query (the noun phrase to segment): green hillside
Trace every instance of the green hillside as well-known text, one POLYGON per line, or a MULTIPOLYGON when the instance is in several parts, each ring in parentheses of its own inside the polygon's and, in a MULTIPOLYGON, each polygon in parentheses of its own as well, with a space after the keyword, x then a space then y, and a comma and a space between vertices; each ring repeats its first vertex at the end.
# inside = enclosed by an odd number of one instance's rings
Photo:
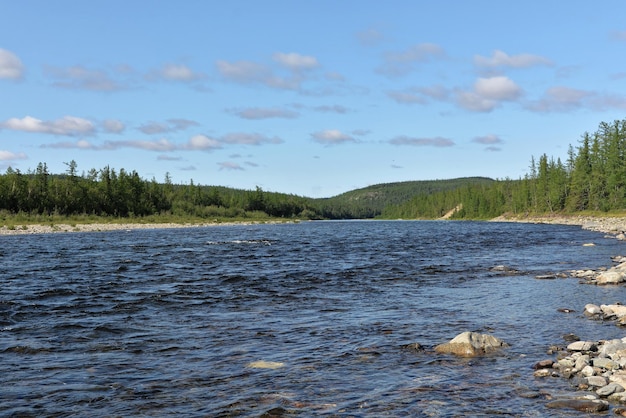
POLYGON ((411 181, 379 184, 347 192, 334 197, 323 199, 315 199, 314 202, 321 216, 328 219, 342 219, 357 218, 366 219, 380 216, 386 208, 405 204, 418 196, 429 195, 456 189, 470 185, 488 185, 494 183, 493 179, 482 177, 470 177, 445 180, 411 181))

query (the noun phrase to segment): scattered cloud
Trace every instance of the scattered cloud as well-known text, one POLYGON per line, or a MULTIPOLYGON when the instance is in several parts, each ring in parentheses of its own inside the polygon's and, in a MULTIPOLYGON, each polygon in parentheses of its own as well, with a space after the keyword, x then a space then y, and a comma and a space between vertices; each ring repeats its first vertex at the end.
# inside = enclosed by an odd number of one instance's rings
POLYGON ((279 118, 290 119, 294 119, 299 117, 298 113, 294 111, 285 109, 267 107, 269 108, 255 107, 250 108, 234 109, 227 109, 228 112, 237 116, 244 119, 254 120, 263 119, 279 118))
POLYGON ((222 147, 221 143, 217 140, 209 137, 205 135, 199 134, 201 135, 196 135, 192 137, 189 141, 182 149, 193 150, 209 150, 218 149, 222 147))
POLYGON ((52 121, 45 121, 29 116, 22 118, 12 118, 0 123, 0 128, 18 131, 68 136, 78 136, 93 135, 95 132, 95 126, 91 121, 81 118, 72 116, 68 116, 52 121))
POLYGON ((44 72, 49 76, 56 80, 52 82, 53 86, 66 89, 70 89, 85 90, 103 92, 113 92, 128 89, 127 85, 116 80, 107 71, 96 69, 89 69, 79 65, 75 65, 67 68, 51 67, 45 67, 44 72))
POLYGON ((112 150, 123 148, 134 148, 149 151, 167 152, 176 150, 178 146, 165 138, 160 138, 162 139, 152 141, 146 140, 129 140, 109 141, 105 141, 104 145, 101 149, 112 150))
POLYGON ((343 82, 346 80, 344 76, 340 73, 336 72, 327 72, 324 76, 327 80, 332 81, 339 82, 343 82))
POLYGON ((273 57, 275 62, 288 70, 287 76, 277 75, 275 71, 269 66, 249 61, 243 61, 231 62, 220 60, 216 62, 217 70, 223 78, 229 81, 242 84, 259 84, 273 89, 290 90, 299 90, 306 79, 304 74, 307 70, 311 70, 319 65, 317 61, 314 57, 300 55, 293 53, 288 54, 276 53, 273 57))
POLYGON ((431 85, 433 86, 421 87, 410 87, 403 90, 393 90, 386 93, 388 97, 400 104, 426 104, 433 100, 438 101, 445 101, 449 99, 450 94, 450 90, 440 85, 431 85))
POLYGON ((86 140, 82 139, 74 142, 65 141, 49 144, 45 144, 41 146, 42 148, 65 149, 69 149, 92 150, 96 150, 99 148, 90 142, 86 140))
POLYGON ((414 70, 416 64, 428 62, 434 59, 444 58, 446 55, 444 50, 438 45, 430 43, 422 43, 412 46, 405 51, 397 52, 388 52, 384 54, 384 62, 382 66, 377 69, 378 73, 391 77, 397 77, 406 75, 414 70))
POLYGON ((357 140, 352 136, 344 133, 338 130, 331 129, 317 132, 311 134, 311 136, 315 142, 326 145, 336 145, 344 143, 353 142, 357 142, 357 140))
POLYGON ((220 171, 224 170, 231 171, 244 171, 244 168, 240 165, 238 163, 232 162, 226 161, 228 162, 222 162, 218 163, 219 168, 220 166, 220 171))
POLYGON ((375 46, 385 41, 385 37, 382 32, 374 28, 370 28, 356 33, 356 37, 360 44, 364 46, 370 47, 375 46))
POLYGON ((568 111, 580 108, 584 106, 587 100, 593 96, 592 92, 561 86, 557 86, 551 88, 546 91, 541 99, 530 103, 527 107, 529 110, 539 112, 559 112, 568 111))
POLYGON ((522 93, 522 89, 514 82, 505 76, 494 76, 496 77, 479 78, 475 83, 472 91, 457 91, 456 101, 458 105, 467 110, 478 112, 489 112, 500 105, 503 101, 514 101, 521 97, 522 93))
POLYGON ((150 80, 159 79, 168 81, 189 82, 193 82, 207 78, 206 74, 194 71, 189 67, 183 64, 168 63, 164 65, 159 69, 151 72, 145 77, 150 80))
POLYGON ((273 60, 279 64, 293 71, 299 72, 300 71, 307 70, 320 66, 317 60, 315 57, 302 55, 295 53, 282 53, 278 52, 278 53, 273 54, 273 60))
POLYGON ((285 142, 283 140, 277 137, 269 137, 254 133, 231 133, 221 137, 219 141, 226 144, 247 145, 277 144, 285 142))
POLYGON ((358 136, 365 136, 370 134, 371 132, 370 130, 362 129, 356 129, 352 131, 352 134, 358 136))
POLYGON ((102 126, 105 132, 115 134, 120 134, 124 131, 126 127, 125 126, 121 121, 113 119, 107 119, 102 122, 102 126))
POLYGON ((199 125, 198 123, 192 120, 184 119, 175 119, 168 119, 165 123, 155 122, 151 121, 140 126, 138 129, 142 132, 149 135, 169 133, 188 129, 190 127, 199 125))
POLYGON ((344 114, 349 112, 349 109, 343 106, 339 105, 333 105, 331 106, 327 105, 323 105, 321 106, 317 106, 312 109, 319 112, 327 113, 331 113, 344 114))
POLYGON ((495 50, 490 58, 478 55, 474 56, 474 62, 476 66, 494 68, 499 67, 522 68, 526 68, 534 66, 543 65, 549 66, 553 65, 552 61, 544 57, 525 53, 516 55, 511 55, 499 50, 495 50))
POLYGON ((529 110, 537 112, 565 112, 585 108, 600 111, 608 109, 626 109, 626 96, 622 96, 613 94, 604 94, 591 91, 571 88, 563 86, 555 86, 547 90, 540 99, 528 103, 525 107, 529 110))
POLYGON ((472 141, 473 142, 480 144, 487 145, 491 145, 503 143, 504 141, 496 135, 491 134, 489 135, 481 136, 473 138, 472 141))
POLYGON ((27 158, 26 154, 22 153, 16 153, 18 154, 8 151, 4 150, 0 150, 0 161, 11 161, 16 160, 27 159, 27 158))
POLYGON ((501 148, 496 145, 501 144, 504 142, 501 138, 493 134, 488 135, 475 137, 471 141, 482 145, 488 145, 485 149, 487 151, 494 152, 501 151, 501 148))
POLYGON ((421 138, 405 136, 397 136, 393 138, 388 141, 390 144, 400 146, 404 145, 413 146, 421 146, 444 147, 451 147, 455 145, 454 141, 447 138, 440 137, 426 138, 421 138))
POLYGON ((183 159, 180 157, 178 157, 165 154, 164 154, 157 156, 157 160, 164 161, 180 161, 183 159))
POLYGON ((23 78, 24 72, 24 67, 20 59, 12 52, 5 49, 0 48, 0 79, 6 79, 19 80, 23 78))
POLYGON ((198 169, 195 166, 191 165, 190 166, 180 167, 179 166, 179 170, 184 171, 195 171, 198 169))
POLYGON ((612 31, 610 35, 612 39, 619 41, 626 41, 626 31, 612 31))
POLYGON ((258 164, 255 163, 250 161, 246 161, 245 163, 247 166, 254 167, 258 167, 258 164))

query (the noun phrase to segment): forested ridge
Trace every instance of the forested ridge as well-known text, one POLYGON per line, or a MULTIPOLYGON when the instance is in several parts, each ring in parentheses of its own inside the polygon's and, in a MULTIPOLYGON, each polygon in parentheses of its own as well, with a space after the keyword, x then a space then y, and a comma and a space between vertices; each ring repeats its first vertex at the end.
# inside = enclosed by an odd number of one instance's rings
POLYGON ((626 120, 609 123, 601 122, 594 133, 585 132, 576 146, 570 145, 566 161, 543 154, 537 158, 530 157, 529 171, 523 178, 498 180, 480 177, 445 180, 413 181, 373 185, 329 198, 317 199, 288 194, 265 191, 258 186, 254 191, 195 184, 174 184, 168 173, 162 181, 144 179, 134 170, 106 167, 79 172, 76 161, 67 162, 67 172, 52 174, 45 163, 39 163, 35 169, 24 172, 10 168, 0 175, 0 219, 18 215, 75 217, 84 216, 116 218, 171 217, 205 220, 259 217, 299 219, 339 219, 372 218, 435 219, 456 208, 453 219, 488 219, 507 213, 517 215, 562 213, 623 211, 626 207, 626 120))

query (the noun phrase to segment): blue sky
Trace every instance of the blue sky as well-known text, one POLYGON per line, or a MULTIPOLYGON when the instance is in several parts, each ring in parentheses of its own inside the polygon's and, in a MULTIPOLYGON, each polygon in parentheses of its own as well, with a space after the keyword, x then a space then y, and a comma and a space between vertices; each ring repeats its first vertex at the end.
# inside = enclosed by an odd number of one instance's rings
POLYGON ((69 160, 76 160, 79 172, 109 167, 137 171, 143 178, 163 180, 168 172, 175 183, 194 183, 283 192, 312 197, 327 197, 377 183, 479 176, 516 179, 527 173, 531 157, 545 154, 566 159, 568 144, 576 145, 584 131, 594 131, 600 122, 626 118, 626 1, 549 1, 506 2, 496 1, 237 1, 36 1, 4 2, 0 16, 0 172, 10 167, 26 172, 44 161, 52 173, 66 172, 69 160))

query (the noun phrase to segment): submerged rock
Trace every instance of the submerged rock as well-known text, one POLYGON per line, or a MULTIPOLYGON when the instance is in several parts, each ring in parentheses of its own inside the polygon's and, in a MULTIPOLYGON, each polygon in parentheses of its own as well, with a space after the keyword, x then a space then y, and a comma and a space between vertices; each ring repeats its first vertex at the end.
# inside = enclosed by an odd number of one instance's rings
POLYGON ((472 357, 486 354, 494 352, 509 346, 507 343, 491 335, 472 332, 463 332, 451 340, 447 343, 441 344, 435 347, 435 352, 446 354, 451 354, 463 357, 472 357))
POLYGON ((586 412, 589 413, 606 411, 610 408, 608 402, 600 400, 574 399, 564 399, 560 400, 556 400, 548 403, 546 407, 553 409, 570 409, 582 412, 586 412))

